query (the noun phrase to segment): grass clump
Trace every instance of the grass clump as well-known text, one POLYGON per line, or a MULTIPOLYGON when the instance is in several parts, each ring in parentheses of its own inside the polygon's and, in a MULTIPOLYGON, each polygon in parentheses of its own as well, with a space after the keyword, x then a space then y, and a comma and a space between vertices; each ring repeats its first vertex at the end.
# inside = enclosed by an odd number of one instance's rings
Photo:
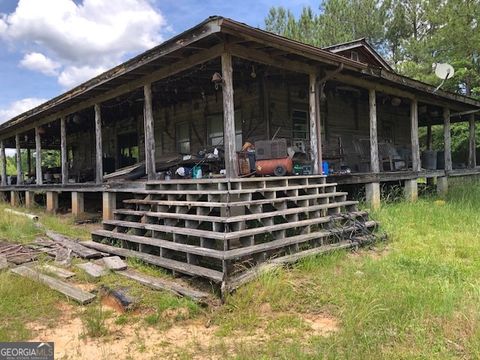
POLYGON ((81 316, 84 328, 83 336, 88 337, 96 338, 105 336, 109 334, 109 329, 106 321, 111 316, 111 312, 104 310, 101 305, 96 304, 86 308, 84 312, 81 316))

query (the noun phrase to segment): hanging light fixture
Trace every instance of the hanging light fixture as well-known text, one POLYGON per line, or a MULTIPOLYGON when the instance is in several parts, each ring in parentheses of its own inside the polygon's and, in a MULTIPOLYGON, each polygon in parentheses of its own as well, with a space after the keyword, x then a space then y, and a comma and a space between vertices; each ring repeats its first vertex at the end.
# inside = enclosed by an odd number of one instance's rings
POLYGON ((218 90, 220 86, 221 85, 223 80, 221 74, 220 74, 217 72, 215 72, 212 77, 212 84, 213 82, 215 86, 215 90, 218 90))

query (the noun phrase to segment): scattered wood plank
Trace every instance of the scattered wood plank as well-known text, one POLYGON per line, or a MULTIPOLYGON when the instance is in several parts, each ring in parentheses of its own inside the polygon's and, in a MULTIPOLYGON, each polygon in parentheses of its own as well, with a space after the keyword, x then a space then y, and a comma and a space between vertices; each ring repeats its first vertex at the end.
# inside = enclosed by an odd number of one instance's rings
POLYGON ((104 257, 103 260, 104 265, 109 269, 114 271, 119 270, 123 270, 127 269, 127 264, 118 256, 110 256, 108 257, 104 257))
POLYGON ((131 269, 115 272, 118 274, 128 278, 136 281, 143 285, 155 290, 162 290, 167 291, 176 295, 177 296, 182 296, 187 297, 197 302, 206 304, 213 302, 213 297, 208 293, 193 289, 183 285, 164 279, 147 275, 131 269))
POLYGON ((130 295, 128 288, 123 288, 113 289, 103 286, 100 290, 101 301, 103 305, 105 305, 113 309, 122 314, 128 311, 134 310, 138 303, 138 300, 130 295))
POLYGON ((95 278, 98 278, 107 274, 107 273, 106 269, 102 266, 90 262, 86 262, 86 263, 77 264, 76 266, 84 271, 89 275, 95 278))
POLYGON ((6 269, 8 266, 7 257, 4 255, 0 255, 0 270, 6 269))
POLYGON ((52 274, 62 278, 67 279, 72 277, 76 274, 72 272, 65 269, 61 268, 48 264, 45 264, 38 267, 40 271, 46 271, 52 274))
POLYGON ((12 214, 26 217, 34 221, 38 221, 39 217, 37 215, 31 214, 26 213, 17 211, 10 209, 6 208, 8 209, 4 209, 4 211, 12 214))
POLYGON ((58 279, 40 273, 28 267, 24 266, 19 266, 11 270, 14 273, 19 275, 44 284, 53 289, 78 302, 83 305, 88 303, 92 301, 95 297, 95 295, 84 291, 72 285, 58 279))
POLYGON ((46 233, 47 236, 54 241, 60 244, 64 247, 72 250, 76 254, 81 257, 86 259, 103 257, 100 252, 84 246, 80 243, 72 239, 57 233, 47 230, 46 233))

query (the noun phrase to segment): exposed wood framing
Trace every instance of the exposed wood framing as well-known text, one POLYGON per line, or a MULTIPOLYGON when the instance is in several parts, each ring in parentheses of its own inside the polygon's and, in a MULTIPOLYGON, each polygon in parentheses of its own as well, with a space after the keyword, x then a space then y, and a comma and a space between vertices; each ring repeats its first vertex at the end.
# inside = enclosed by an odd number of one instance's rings
POLYGON ((38 185, 42 185, 43 183, 42 164, 41 143, 41 138, 40 129, 37 125, 37 127, 35 127, 35 136, 36 152, 35 156, 36 172, 36 184, 38 185))
POLYGON ((2 186, 6 186, 7 185, 6 176, 6 162, 5 145, 3 140, 0 140, 0 168, 1 184, 2 186))
POLYGON ((60 120, 60 124, 61 150, 61 162, 62 180, 62 184, 67 184, 68 182, 68 156, 67 149, 66 128, 66 118, 64 115, 60 120))
POLYGON ((221 58, 222 65, 223 93, 224 125, 224 137, 225 159, 226 178, 233 178, 238 176, 238 166, 235 143, 235 130, 234 107, 233 79, 232 56, 230 52, 223 52, 221 58))
POLYGON ((369 108, 370 130, 370 165, 371 169, 370 169, 372 173, 380 173, 379 160, 378 146, 377 127, 377 116, 376 95, 376 91, 373 89, 369 89, 369 108))
POLYGON ((432 128, 432 125, 427 125, 426 145, 428 151, 429 150, 432 150, 433 146, 432 128))
POLYGON ((15 138, 16 144, 16 156, 17 176, 17 183, 18 185, 22 185, 24 181, 23 180, 23 172, 21 158, 20 138, 20 134, 16 134, 15 138))
POLYGON ((96 179, 96 183, 98 184, 103 182, 103 161, 102 138, 102 129, 101 112, 101 108, 100 104, 94 104, 95 120, 95 128, 96 150, 96 173, 95 171, 96 179))
POLYGON ((476 166, 476 133, 475 118, 475 114, 471 114, 469 117, 469 154, 468 163, 470 168, 475 168, 476 166))
POLYGON ((445 166, 445 170, 448 171, 452 170, 452 166, 451 145, 451 138, 450 109, 448 108, 444 108, 443 110, 444 128, 444 152, 445 166))
POLYGON ((155 147, 154 126, 154 122, 152 106, 152 95, 151 84, 144 85, 144 125, 145 147, 145 157, 146 171, 148 180, 155 180, 156 176, 155 159, 155 147))
POLYGON ((419 138, 418 129, 418 103, 416 99, 412 99, 411 104, 410 110, 411 126, 411 138, 412 160, 412 167, 413 171, 421 171, 420 152, 419 138))
POLYGON ((317 99, 318 86, 317 81, 317 74, 312 72, 309 76, 309 111, 310 133, 310 150, 313 163, 313 174, 321 174, 321 159, 319 156, 319 151, 321 154, 321 140, 318 136, 318 128, 320 127, 319 120, 320 120, 317 99))

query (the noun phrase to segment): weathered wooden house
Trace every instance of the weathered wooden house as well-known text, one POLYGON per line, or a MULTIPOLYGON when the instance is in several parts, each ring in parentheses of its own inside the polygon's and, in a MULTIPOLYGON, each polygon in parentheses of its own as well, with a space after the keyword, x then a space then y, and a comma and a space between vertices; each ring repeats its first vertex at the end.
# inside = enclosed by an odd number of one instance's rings
POLYGON ((356 202, 347 199, 347 193, 338 191, 337 184, 365 184, 368 201, 374 206, 380 205, 380 182, 398 181, 404 184, 406 197, 415 200, 418 178, 435 179, 440 191, 446 191, 448 176, 477 174, 475 151, 475 122, 480 101, 441 90, 395 73, 384 59, 362 39, 322 49, 301 43, 221 17, 210 17, 199 25, 47 102, 0 125, 1 157, 1 191, 12 204, 32 205, 38 194, 46 194, 47 209, 54 212, 62 203, 77 216, 88 206, 103 209, 104 229, 93 234, 95 242, 89 245, 120 255, 135 256, 178 272, 206 277, 227 287, 240 279, 231 275, 273 256, 284 256, 337 246, 355 246, 373 224, 364 212, 356 211, 356 202), (262 177, 241 177, 242 144, 281 138, 310 166, 301 169, 309 174, 262 177), (470 122, 470 152, 464 168, 453 169, 451 156, 450 123, 461 121, 470 122), (433 125, 444 125, 445 147, 437 161, 428 161, 422 166, 418 131, 421 126, 428 127, 426 150, 431 149, 431 129, 433 125), (6 176, 5 147, 29 153, 26 169, 19 156, 16 176, 6 176), (42 165, 42 150, 59 150, 62 159, 57 167, 42 165), (329 173, 322 174, 323 164, 328 163, 329 173))

